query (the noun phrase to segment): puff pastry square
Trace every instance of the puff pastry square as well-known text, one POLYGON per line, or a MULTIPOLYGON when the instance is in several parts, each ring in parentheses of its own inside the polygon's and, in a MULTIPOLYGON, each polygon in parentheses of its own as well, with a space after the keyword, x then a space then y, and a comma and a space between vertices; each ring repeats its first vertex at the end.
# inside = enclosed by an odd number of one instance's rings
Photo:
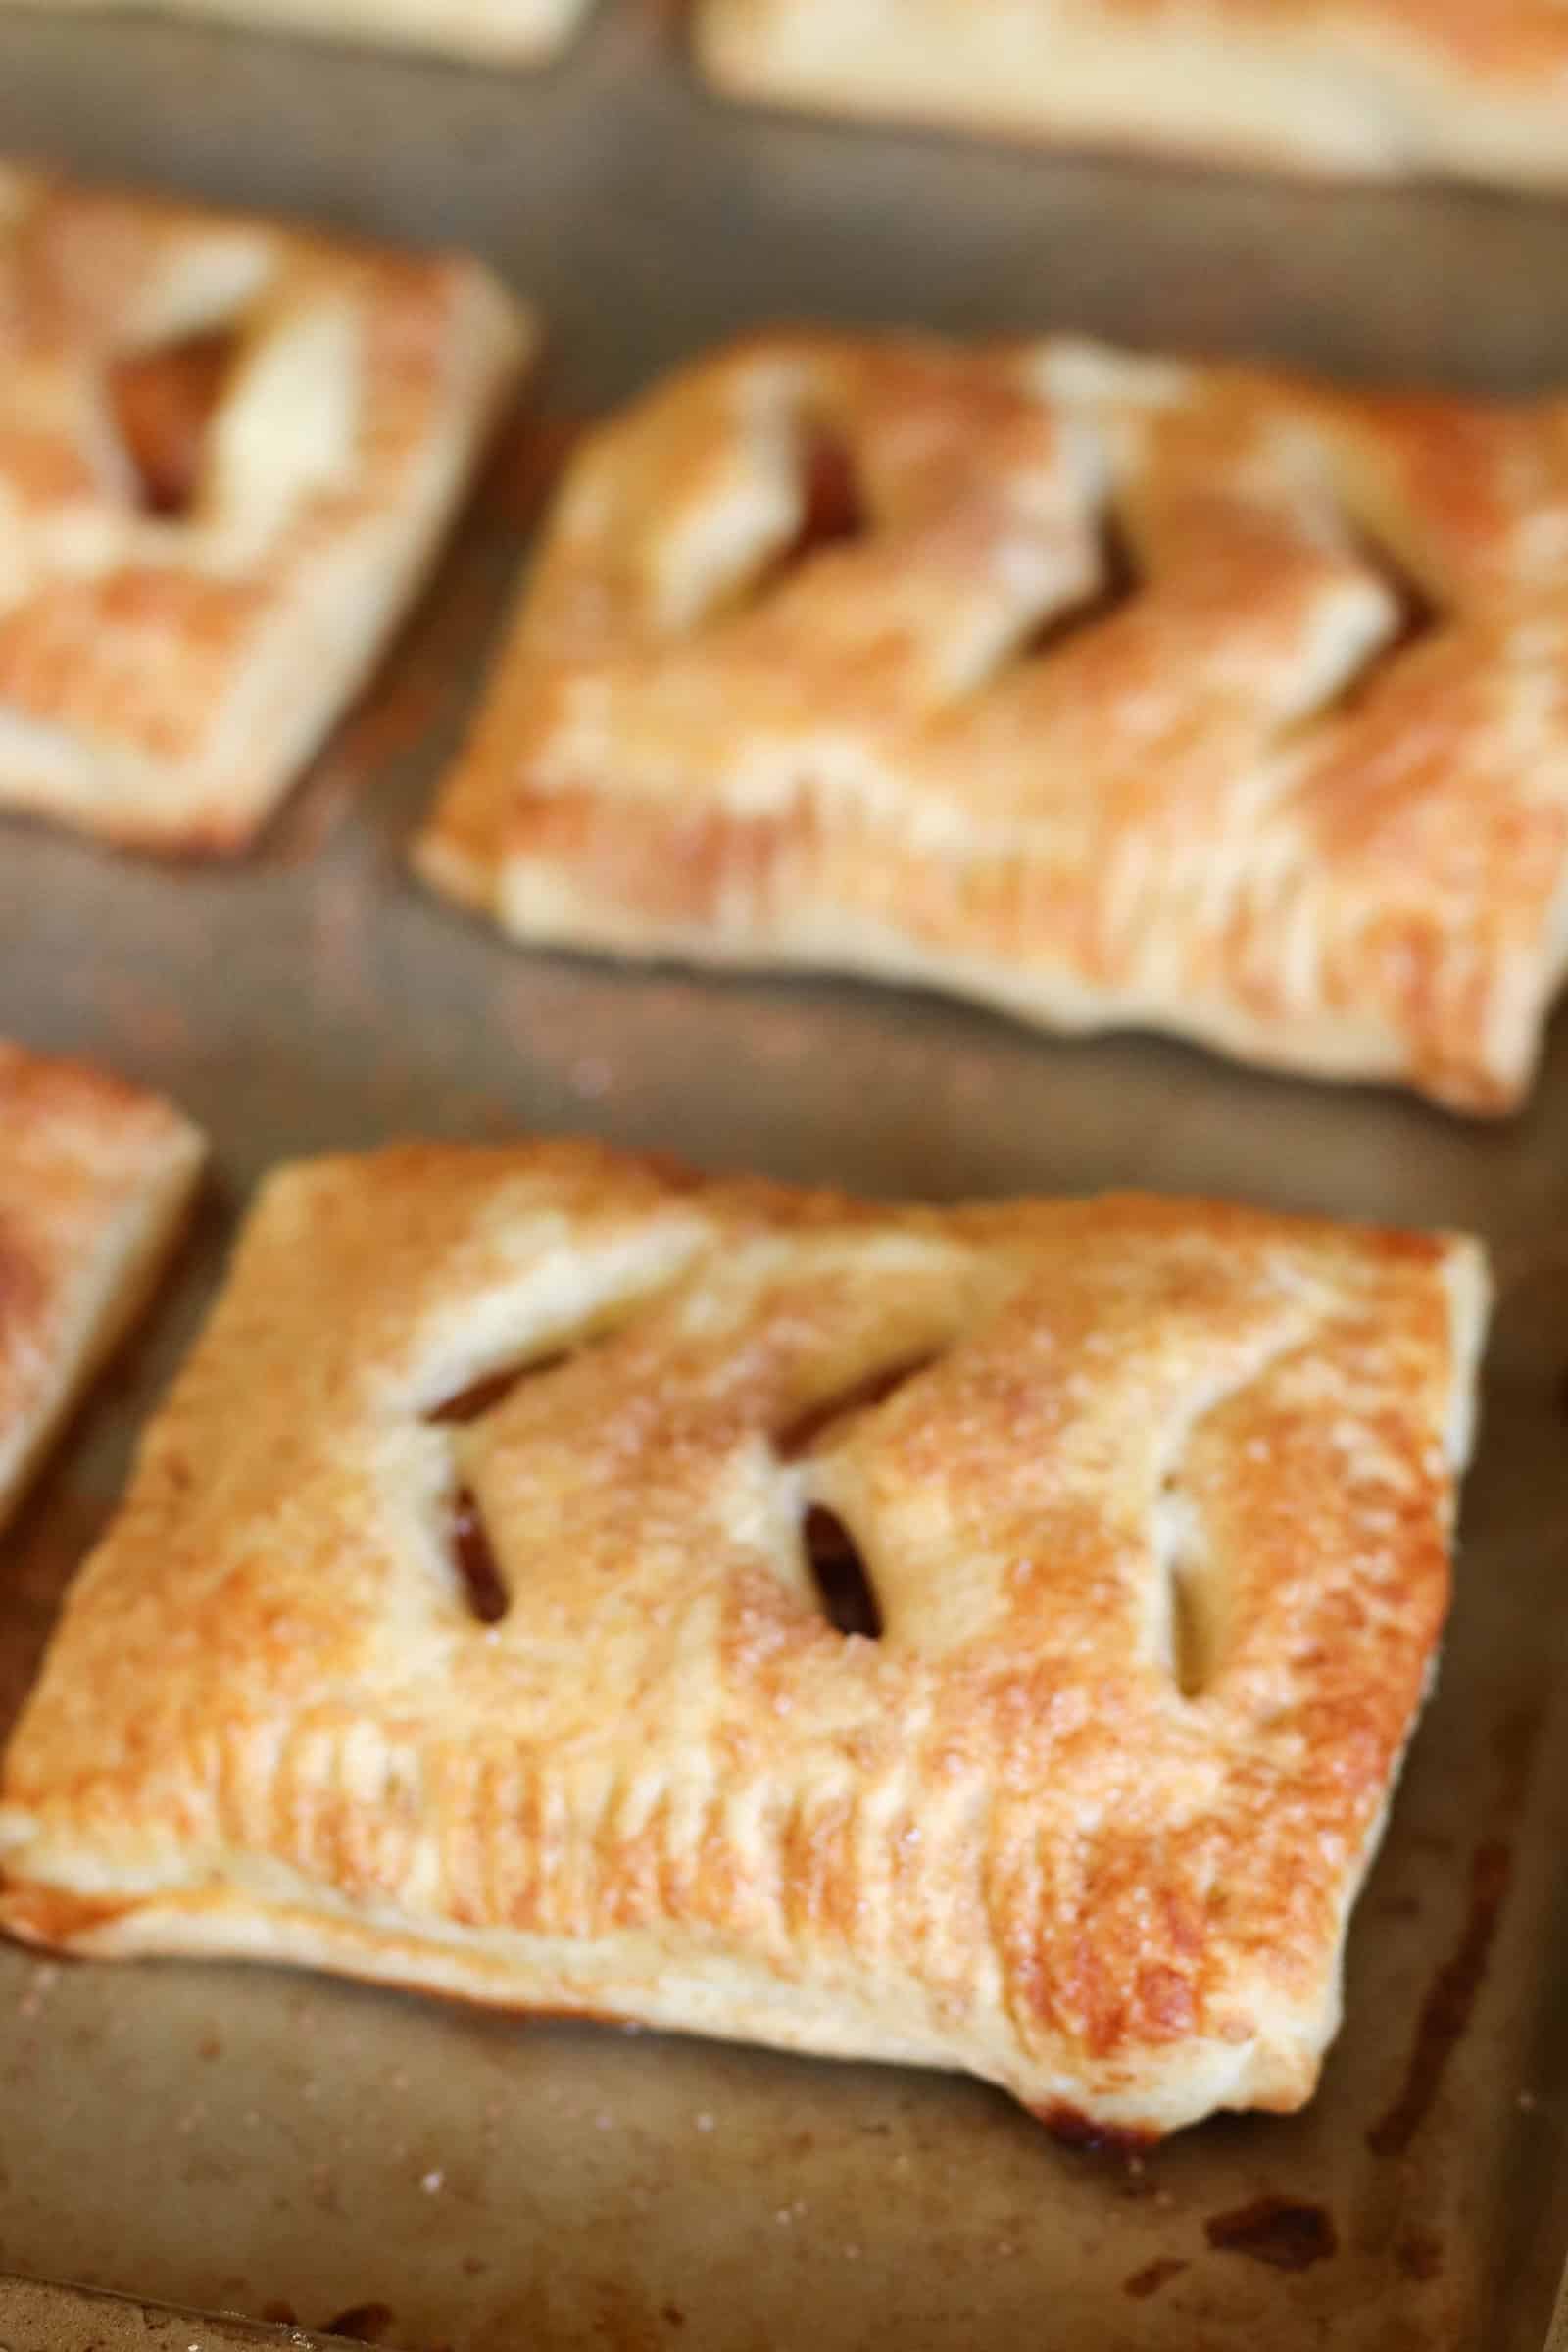
POLYGON ((536 62, 562 50, 589 12, 594 0, 25 0, 26 5, 47 9, 131 10, 138 13, 158 4, 187 16, 236 21, 261 30, 322 36, 337 41, 439 53, 507 65, 536 62))
POLYGON ((1131 357, 1064 340, 991 347, 779 333, 729 349, 669 381, 593 435, 569 471, 485 709, 416 854, 425 876, 531 942, 736 964, 814 966, 936 984, 1062 1030, 1156 1025, 1280 1069, 1406 1081, 1464 1111, 1502 1112, 1524 1097, 1568 946, 1568 400, 1511 409, 1349 392, 1261 371, 1131 357))
POLYGON ((210 1328, 146 1441, 128 1500, 80 1579, 4 1768, 0 1921, 21 1936, 84 1954, 222 1953, 303 1962, 519 2008, 594 2013, 811 2052, 963 2068, 1002 2084, 1063 2131, 1167 2132, 1221 2106, 1291 2108, 1308 2097, 1337 2021, 1342 1942, 1439 1643, 1486 1283, 1474 1245, 1134 1197, 923 1210, 675 1173, 576 1145, 414 1149, 283 1170, 264 1193, 210 1328))
POLYGON ((1433 175, 1537 187, 1568 187, 1568 19, 1560 0, 697 0, 696 40, 703 69, 724 90, 764 101, 1055 140, 1120 145, 1267 169, 1376 179, 1433 175))
POLYGON ((499 403, 515 376, 532 331, 514 304, 477 264, 360 248, 256 219, 99 191, 0 164, 0 805, 36 811, 117 841, 181 851, 236 849, 253 835, 366 678, 430 564, 499 403))
POLYGON ((10 1515, 45 1447, 150 1295, 190 1202, 205 1155, 204 1139, 172 1105, 158 1097, 79 1063, 35 1055, 0 1040, 0 1525, 10 1515))

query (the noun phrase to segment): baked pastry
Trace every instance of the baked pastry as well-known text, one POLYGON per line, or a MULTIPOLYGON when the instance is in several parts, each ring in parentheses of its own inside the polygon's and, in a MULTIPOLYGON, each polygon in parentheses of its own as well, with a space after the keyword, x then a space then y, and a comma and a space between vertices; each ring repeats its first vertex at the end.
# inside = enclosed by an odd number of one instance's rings
POLYGON ((1559 0, 698 0, 695 36, 703 69, 725 91, 767 101, 1040 138, 1158 150, 1270 170, 1370 178, 1436 174, 1502 184, 1568 187, 1568 19, 1559 0))
POLYGON ((0 800, 119 841, 175 850, 231 850, 250 839, 362 684, 421 581, 531 336, 514 303, 476 263, 366 249, 257 219, 104 192, 0 165, 0 800))
POLYGON ((149 1296, 191 1200, 204 1156, 202 1136, 172 1105, 158 1097, 75 1062, 37 1056, 0 1040, 0 1525, 9 1516, 50 1440, 149 1296))
POLYGON ((767 335, 703 361, 590 437, 569 470, 485 709, 416 855, 425 876, 531 942, 734 964, 818 966, 939 985, 1059 1029, 1159 1026, 1266 1064, 1340 1078, 1399 1078, 1463 1110, 1497 1113, 1521 1101, 1568 953, 1568 401, 1511 408, 1341 391, 1278 374, 1126 356, 1065 340, 973 348, 823 334, 767 335))
POLYGON ((155 5, 189 16, 236 21, 262 31, 321 36, 338 41, 433 52, 508 65, 534 63, 564 48, 592 6, 592 0, 25 0, 28 5, 55 11, 63 8, 142 12, 155 5))
POLYGON ((1138 1197, 938 1209, 881 1208, 755 1182, 706 1182, 576 1145, 407 1149, 283 1170, 267 1186, 211 1326, 146 1441, 128 1500, 78 1583, 6 1763, 0 1797, 0 1921, 22 1937, 81 1954, 221 1953, 303 1962, 522 2009, 593 2013, 810 2051, 963 2068, 1001 2083, 1064 2132, 1164 2132, 1220 2106, 1292 2108, 1309 2096, 1338 2015, 1341 1943, 1441 1636, 1456 1472, 1465 1457, 1486 1277, 1474 1245, 1138 1197))

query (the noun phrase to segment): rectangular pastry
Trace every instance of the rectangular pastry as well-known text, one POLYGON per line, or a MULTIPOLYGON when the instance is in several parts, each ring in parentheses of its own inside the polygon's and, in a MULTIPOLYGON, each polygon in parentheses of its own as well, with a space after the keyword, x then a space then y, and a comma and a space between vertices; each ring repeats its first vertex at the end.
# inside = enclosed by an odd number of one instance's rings
POLYGON ((1258 369, 1128 356, 1067 340, 963 347, 907 338, 771 333, 702 360, 590 436, 568 471, 485 707, 416 855, 424 875, 526 940, 640 956, 837 969, 956 990, 1057 1030, 1158 1026, 1278 1069, 1406 1082, 1464 1111, 1500 1113, 1524 1098, 1568 952, 1568 399, 1511 407, 1345 390, 1258 369))
POLYGON ((768 102, 1044 139, 1148 149, 1269 170, 1368 178, 1439 175, 1504 184, 1568 187, 1568 15, 1556 0, 697 0, 695 40, 703 70, 724 91, 768 102))
POLYGON ((183 15, 240 23, 266 32, 308 35, 381 47, 429 51, 506 65, 534 63, 563 49, 588 12, 593 0, 26 0, 26 4, 47 10, 138 11, 161 5, 183 15))
POLYGON ((1309 2096, 1337 2023, 1344 1935, 1432 1668, 1449 1593, 1448 1547, 1485 1307, 1484 1264, 1473 1244, 1140 1197, 935 1209, 879 1207, 753 1181, 708 1181, 574 1144, 490 1150, 423 1146, 284 1169, 264 1191, 211 1326, 146 1439, 127 1501, 74 1591, 0 1785, 0 1921, 19 1936, 79 1954, 214 1953, 306 1963, 520 2009, 596 2014, 809 2052, 961 2068, 1000 2083, 1063 2132, 1165 2132, 1222 2106, 1291 2109, 1309 2096))
POLYGON ((423 578, 532 335, 516 305, 476 262, 369 249, 254 218, 96 190, 0 164, 0 806, 31 810, 114 840, 180 851, 236 849, 252 837, 366 679, 423 578))
POLYGON ((198 1132, 169 1102, 72 1060, 38 1056, 0 1040, 0 1525, 10 1515, 44 1449, 151 1293, 193 1196, 206 1149, 198 1132))

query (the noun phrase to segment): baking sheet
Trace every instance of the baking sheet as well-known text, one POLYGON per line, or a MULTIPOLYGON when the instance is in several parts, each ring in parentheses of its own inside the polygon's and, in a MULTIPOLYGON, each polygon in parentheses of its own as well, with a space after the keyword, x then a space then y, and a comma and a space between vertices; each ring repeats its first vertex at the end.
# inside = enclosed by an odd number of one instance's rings
POLYGON ((8 2352, 257 2352, 277 2351, 280 2340, 303 2352, 320 2341, 305 2331, 291 2329, 280 2339, 276 2326, 208 2318, 195 2319, 167 2308, 149 2308, 127 2298, 13 2279, 0 2282, 0 2317, 8 2352))
MULTIPOLYGON (((216 1134, 218 1181, 172 1291, 0 1552, 0 1722, 22 1695, 67 1576, 109 1510, 131 1439, 199 1320, 250 1186, 276 1157, 416 1132, 480 1137, 573 1126, 722 1165, 938 1197, 1137 1183, 1483 1231, 1496 1251, 1502 1291, 1446 1662, 1351 1942, 1348 2023, 1315 2106, 1296 2120, 1222 2119, 1134 2166, 1069 2153, 979 2085, 558 2024, 523 2025, 328 1981, 225 1967, 63 1967, 0 1949, 0 2271, 451 2352, 527 2345, 833 2352, 860 2346, 1275 2352, 1331 2341, 1345 2352, 1541 2352, 1568 2230, 1568 1890, 1561 1868, 1568 1785, 1568 1025, 1560 1021, 1535 1107, 1509 1128, 1470 1128, 1407 1101, 1276 1082, 1150 1041, 1054 1044, 955 1004, 836 985, 696 980, 519 955, 416 891, 404 847, 454 734, 519 549, 528 449, 499 473, 389 671, 251 864, 181 872, 116 859, 23 825, 0 828, 0 1031, 96 1055, 173 1091, 216 1134)), ((383 233, 467 241, 546 305, 556 343, 540 397, 557 420, 599 407, 714 335, 784 315, 964 328, 1048 325, 1306 361, 1352 374, 1518 391, 1568 377, 1568 211, 1482 197, 1328 193, 761 120, 703 101, 678 69, 666 13, 632 5, 602 19, 569 64, 533 81, 162 24, 0 14, 0 145, 383 233)), ((19 2352, 119 2342, 120 2309, 0 2285, 0 2342, 19 2352)), ((227 2343, 202 2325, 148 2318, 138 2341, 227 2343)))

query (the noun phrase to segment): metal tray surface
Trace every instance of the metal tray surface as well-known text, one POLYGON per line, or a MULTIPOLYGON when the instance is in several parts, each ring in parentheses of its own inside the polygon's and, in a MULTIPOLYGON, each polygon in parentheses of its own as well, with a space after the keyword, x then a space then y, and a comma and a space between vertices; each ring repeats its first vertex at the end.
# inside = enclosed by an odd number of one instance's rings
MULTIPOLYGON (((278 1157, 417 1132, 471 1137, 575 1127, 713 1163, 936 1198, 1135 1183, 1482 1231, 1496 1252, 1501 1296, 1446 1665, 1351 1940, 1347 2025, 1315 2105, 1298 2119, 1223 2119, 1134 2165, 1063 2151, 998 2095, 965 2082, 558 2024, 524 2024, 321 1979, 231 1967, 63 1967, 0 1949, 0 2271, 434 2352, 536 2345, 762 2352, 1030 2347, 1030 2352, 1541 2352, 1568 2232, 1568 1891, 1560 1866, 1568 1787, 1568 1024, 1559 1023, 1535 1106, 1509 1127, 1468 1127, 1403 1099, 1270 1081, 1166 1043, 1056 1044, 940 1001, 843 986, 706 980, 520 955, 415 890, 403 850, 466 706, 519 549, 523 457, 486 495, 388 670, 253 861, 185 871, 110 858, 37 828, 0 829, 0 1031, 92 1054, 173 1091, 215 1133, 218 1174, 194 1244, 139 1345, 94 1400, 0 1555, 0 1723, 31 1675, 65 1581, 111 1506, 131 1441, 204 1311, 250 1186, 278 1157)), ((556 339, 540 399, 560 418, 596 408, 714 335, 782 314, 979 328, 1065 324, 1138 341, 1268 353, 1357 374, 1512 391, 1568 378, 1568 211, 1483 198, 1311 191, 769 121, 714 108, 690 86, 659 11, 609 12, 565 67, 532 81, 164 24, 0 13, 0 146, 384 233, 469 242, 546 305, 556 339)), ((243 2336, 19 2285, 0 2289, 0 2344, 15 2352, 243 2336)))

